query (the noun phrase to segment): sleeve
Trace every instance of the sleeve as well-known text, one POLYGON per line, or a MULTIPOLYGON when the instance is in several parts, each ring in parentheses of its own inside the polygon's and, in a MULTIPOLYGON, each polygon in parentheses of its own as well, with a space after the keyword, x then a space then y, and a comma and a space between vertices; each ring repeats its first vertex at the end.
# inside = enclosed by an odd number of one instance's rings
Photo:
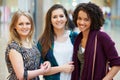
POLYGON ((115 44, 112 40, 106 33, 102 33, 102 41, 101 39, 102 43, 102 46, 105 54, 107 58, 110 63, 110 66, 120 66, 120 56, 119 56, 117 51, 115 47, 115 44))
POLYGON ((9 53, 11 49, 15 49, 16 51, 20 52, 20 47, 18 43, 16 42, 10 42, 12 43, 8 44, 7 51, 8 49, 8 53, 9 53))

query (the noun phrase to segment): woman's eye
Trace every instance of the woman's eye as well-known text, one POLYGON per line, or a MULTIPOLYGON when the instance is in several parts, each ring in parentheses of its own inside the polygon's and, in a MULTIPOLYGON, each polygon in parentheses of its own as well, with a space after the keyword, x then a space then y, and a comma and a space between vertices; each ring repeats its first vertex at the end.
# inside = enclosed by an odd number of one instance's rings
POLYGON ((87 18, 85 18, 85 21, 89 21, 89 19, 87 18))
POLYGON ((78 16, 78 20, 81 20, 80 16, 79 18, 78 16))
POLYGON ((53 18, 57 18, 57 16, 53 16, 53 18))
POLYGON ((26 23, 26 25, 30 25, 30 23, 26 23))
POLYGON ((23 25, 23 23, 19 23, 19 25, 23 25))
POLYGON ((62 15, 60 15, 60 17, 65 17, 62 15))

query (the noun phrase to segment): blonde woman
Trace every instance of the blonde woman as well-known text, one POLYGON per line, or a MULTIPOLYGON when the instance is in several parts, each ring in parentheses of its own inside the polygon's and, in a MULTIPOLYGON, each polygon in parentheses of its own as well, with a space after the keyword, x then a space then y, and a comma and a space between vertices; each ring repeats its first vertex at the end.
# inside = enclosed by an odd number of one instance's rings
POLYGON ((18 11, 16 12, 15 12, 12 18, 12 21, 11 22, 9 32, 10 30, 10 38, 9 43, 6 49, 5 56, 6 61, 8 69, 8 70, 10 74, 8 78, 10 79, 8 80, 39 80, 39 75, 43 75, 44 74, 50 70, 50 63, 48 62, 47 61, 40 65, 39 64, 40 56, 41 56, 39 51, 35 45, 32 38, 33 37, 34 29, 35 28, 34 25, 31 15, 28 12, 18 11))

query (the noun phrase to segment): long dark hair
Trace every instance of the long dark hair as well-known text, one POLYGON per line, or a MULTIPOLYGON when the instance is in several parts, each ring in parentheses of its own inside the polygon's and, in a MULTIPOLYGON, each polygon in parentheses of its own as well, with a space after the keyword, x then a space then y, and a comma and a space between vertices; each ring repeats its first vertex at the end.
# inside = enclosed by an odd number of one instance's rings
POLYGON ((42 47, 42 52, 41 50, 42 54, 42 55, 44 58, 50 48, 52 48, 52 44, 54 41, 55 31, 54 33, 53 26, 51 20, 51 16, 53 11, 60 8, 61 9, 62 9, 68 21, 68 15, 66 10, 63 6, 59 4, 56 4, 52 6, 48 11, 46 15, 45 22, 45 27, 44 31, 42 35, 39 39, 39 43, 40 43, 42 47))

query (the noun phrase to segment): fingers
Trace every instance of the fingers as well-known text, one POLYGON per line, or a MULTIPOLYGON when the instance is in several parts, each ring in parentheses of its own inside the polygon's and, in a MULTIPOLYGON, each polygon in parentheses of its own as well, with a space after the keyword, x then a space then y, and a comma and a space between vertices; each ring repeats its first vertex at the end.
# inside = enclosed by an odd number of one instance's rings
POLYGON ((74 66, 73 66, 70 71, 71 72, 73 72, 74 68, 74 66))
POLYGON ((71 73, 74 69, 73 61, 69 62, 67 64, 61 65, 62 69, 62 72, 69 73, 71 73))
POLYGON ((74 62, 72 61, 68 63, 69 67, 69 68, 68 72, 71 73, 74 69, 74 64, 73 66, 74 62))
POLYGON ((50 62, 47 61, 42 64, 46 67, 46 69, 51 67, 51 66, 50 62))
POLYGON ((70 62, 68 62, 68 64, 73 65, 74 62, 72 61, 70 62))
POLYGON ((51 66, 50 62, 46 61, 42 64, 41 64, 40 68, 45 71, 43 72, 46 73, 49 71, 50 71, 51 67, 51 66))
POLYGON ((68 63, 71 67, 72 71, 74 68, 74 64, 73 63, 75 62, 72 61, 68 63))
POLYGON ((69 72, 70 74, 74 69, 74 65, 70 65, 69 72))

